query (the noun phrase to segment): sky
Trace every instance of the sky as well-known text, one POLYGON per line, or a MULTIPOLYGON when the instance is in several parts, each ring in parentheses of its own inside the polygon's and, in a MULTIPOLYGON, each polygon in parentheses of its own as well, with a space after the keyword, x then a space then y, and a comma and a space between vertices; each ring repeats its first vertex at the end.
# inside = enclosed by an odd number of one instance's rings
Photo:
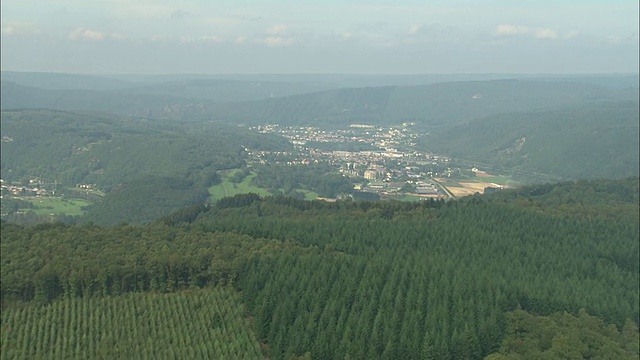
POLYGON ((337 74, 477 74, 481 73, 544 74, 637 73, 639 65, 639 0, 434 0, 430 1, 408 0, 314 0, 179 0, 61 0, 1 0, 1 71, 23 71, 95 74, 337 74))

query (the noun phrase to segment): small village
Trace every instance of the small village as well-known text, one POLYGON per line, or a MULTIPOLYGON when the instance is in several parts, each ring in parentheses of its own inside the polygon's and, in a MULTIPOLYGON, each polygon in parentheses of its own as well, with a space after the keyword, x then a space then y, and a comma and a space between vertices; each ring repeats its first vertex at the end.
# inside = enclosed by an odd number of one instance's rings
POLYGON ((55 190, 49 190, 46 188, 46 184, 38 180, 34 179, 29 180, 28 184, 11 184, 4 180, 5 179, 0 179, 0 200, 8 196, 44 196, 55 195, 55 190))

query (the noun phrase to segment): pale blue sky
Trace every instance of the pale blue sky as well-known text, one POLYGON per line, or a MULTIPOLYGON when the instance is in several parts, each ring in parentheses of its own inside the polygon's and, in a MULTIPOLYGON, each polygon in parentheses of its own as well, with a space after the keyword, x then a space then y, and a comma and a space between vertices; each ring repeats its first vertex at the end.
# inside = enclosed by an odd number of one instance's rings
POLYGON ((1 0, 2 70, 86 73, 206 73, 210 74, 243 73, 590 73, 638 72, 638 0, 540 1, 495 0, 491 1, 372 1, 354 0, 332 1, 235 1, 63 0, 1 0))

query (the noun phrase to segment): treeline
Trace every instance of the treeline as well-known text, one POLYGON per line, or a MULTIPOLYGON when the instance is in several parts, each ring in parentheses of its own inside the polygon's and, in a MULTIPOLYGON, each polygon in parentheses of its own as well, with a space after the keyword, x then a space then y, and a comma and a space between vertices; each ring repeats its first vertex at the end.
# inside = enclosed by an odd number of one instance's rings
MULTIPOLYGON (((540 317, 564 311, 578 317, 581 309, 622 331, 628 321, 637 325, 639 313, 639 222, 636 207, 612 200, 596 206, 606 213, 615 209, 622 217, 584 216, 579 203, 545 204, 545 195, 555 191, 544 186, 524 192, 541 194, 527 199, 507 191, 498 198, 478 196, 447 202, 433 200, 415 203, 338 201, 334 203, 301 201, 286 197, 261 198, 253 193, 220 200, 215 206, 194 206, 145 227, 121 225, 115 227, 44 225, 28 228, 2 222, 2 306, 9 308, 19 301, 48 302, 60 297, 99 296, 135 291, 167 292, 228 283, 240 291, 259 341, 267 345, 269 358, 280 359, 309 355, 313 358, 478 359, 503 349, 504 335, 512 334, 507 311, 520 308, 540 317)), ((614 186, 637 193, 637 178, 619 181, 560 184, 559 188, 587 198, 614 186)), ((596 338, 585 338, 591 349, 600 346, 596 338)))
POLYGON ((640 342, 637 324, 631 320, 627 320, 621 330, 613 325, 606 325, 602 320, 586 313, 582 308, 576 317, 566 312, 552 314, 548 316, 535 316, 520 309, 507 313, 506 335, 499 352, 488 356, 485 360, 530 359, 621 359, 633 360, 638 358, 640 342))
POLYGON ((259 253, 267 257, 275 251, 284 251, 286 247, 295 253, 291 245, 229 233, 205 233, 201 231, 168 226, 163 222, 143 227, 124 224, 106 228, 93 225, 71 226, 58 223, 24 227, 2 221, 2 260, 0 273, 2 279, 1 298, 3 306, 16 301, 34 301, 42 305, 62 296, 103 296, 142 291, 169 292, 190 288, 199 288, 220 284, 229 284, 235 281, 241 264, 259 253))
POLYGON ((493 193, 489 198, 498 201, 511 202, 524 199, 533 201, 538 204, 553 206, 565 205, 574 206, 614 206, 635 205, 640 202, 640 177, 630 177, 625 179, 615 180, 588 180, 571 181, 549 184, 530 185, 493 193))

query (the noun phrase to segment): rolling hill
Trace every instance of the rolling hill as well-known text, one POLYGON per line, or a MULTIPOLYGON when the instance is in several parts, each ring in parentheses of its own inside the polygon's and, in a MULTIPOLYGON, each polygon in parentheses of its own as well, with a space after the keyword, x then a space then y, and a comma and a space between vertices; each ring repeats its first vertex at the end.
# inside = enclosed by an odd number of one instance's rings
POLYGON ((96 223, 108 223, 122 221, 149 221, 165 215, 180 207, 204 201, 207 195, 206 188, 219 181, 217 170, 244 166, 243 152, 245 147, 253 149, 287 149, 291 146, 283 139, 273 136, 260 134, 228 124, 210 123, 174 124, 102 114, 85 114, 46 110, 19 110, 1 112, 1 165, 2 177, 5 181, 25 183, 32 179, 56 185, 58 193, 64 193, 80 184, 91 185, 106 193, 104 200, 89 209, 89 214, 96 212, 103 215, 93 217, 96 223))
MULTIPOLYGON (((360 122, 384 125, 411 121, 426 129, 436 126, 462 123, 490 115, 570 106, 597 100, 632 100, 637 98, 638 89, 631 87, 616 87, 601 85, 594 82, 574 82, 567 79, 464 81, 411 86, 355 87, 312 92, 334 86, 315 82, 242 81, 205 78, 201 79, 176 80, 150 84, 141 83, 127 88, 101 90, 72 88, 66 89, 42 89, 2 80, 2 109, 45 108, 71 111, 78 110, 96 110, 130 116, 190 121, 215 119, 224 122, 252 124, 277 123, 284 125, 305 125, 341 127, 360 122)), ((615 85, 621 81, 613 79, 615 85)), ((30 85, 34 81, 24 81, 30 85)))
POLYGON ((398 86, 342 89, 237 104, 233 103, 219 104, 212 110, 211 116, 222 121, 242 122, 250 124, 277 123, 284 125, 303 125, 343 127, 353 123, 363 123, 385 125, 415 122, 417 126, 428 130, 436 126, 445 126, 465 123, 472 120, 496 114, 574 106, 593 101, 606 101, 622 99, 632 99, 638 90, 632 88, 623 90, 585 83, 518 80, 497 80, 493 81, 481 81, 442 83, 419 86, 398 86))
POLYGON ((465 124, 432 132, 421 139, 419 145, 432 151, 489 165, 514 174, 541 173, 552 175, 559 179, 602 178, 618 178, 639 175, 639 118, 637 101, 613 102, 594 101, 593 103, 553 110, 501 114, 482 118, 465 124))

